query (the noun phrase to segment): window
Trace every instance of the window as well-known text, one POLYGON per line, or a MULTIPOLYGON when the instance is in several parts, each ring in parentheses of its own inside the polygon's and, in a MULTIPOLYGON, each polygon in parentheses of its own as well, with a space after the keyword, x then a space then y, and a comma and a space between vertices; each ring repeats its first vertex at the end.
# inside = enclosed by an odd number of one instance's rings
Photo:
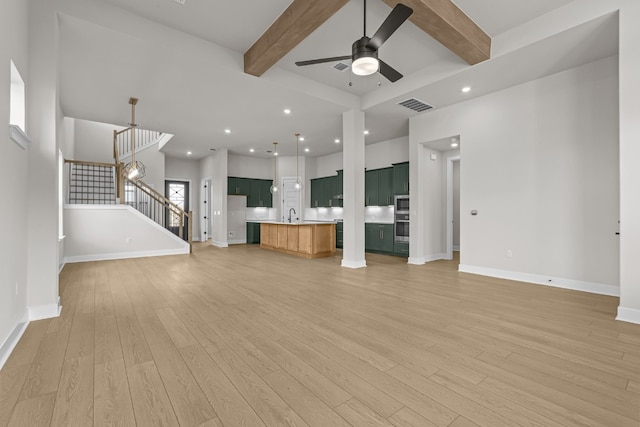
POLYGON ((27 144, 31 142, 26 133, 26 113, 25 90, 25 84, 18 70, 13 61, 11 61, 10 101, 10 135, 13 140, 24 149, 27 149, 27 144))
POLYGON ((11 77, 10 100, 10 124, 18 126, 23 132, 26 132, 25 123, 25 87, 24 82, 13 61, 11 61, 11 77))

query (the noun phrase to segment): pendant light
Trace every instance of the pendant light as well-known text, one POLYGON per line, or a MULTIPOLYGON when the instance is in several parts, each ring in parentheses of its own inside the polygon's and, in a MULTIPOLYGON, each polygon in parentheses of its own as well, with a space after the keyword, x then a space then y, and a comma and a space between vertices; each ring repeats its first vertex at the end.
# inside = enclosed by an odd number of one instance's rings
POLYGON ((136 181, 144 177, 146 172, 145 165, 140 161, 135 161, 136 145, 135 140, 137 124, 135 122, 135 107, 139 99, 131 97, 129 101, 131 108, 131 123, 129 123, 132 132, 131 141, 131 161, 124 166, 124 175, 130 180, 136 181))
POLYGON ((303 182, 299 174, 299 147, 300 133, 295 133, 296 139, 296 181, 294 185, 295 192, 296 191, 301 191, 303 187, 302 182, 303 182))
POLYGON ((270 192, 275 195, 279 190, 278 185, 277 187, 278 177, 278 165, 277 158, 278 154, 277 149, 277 142, 273 142, 274 148, 273 152, 274 158, 274 179, 272 184, 270 188, 270 192))

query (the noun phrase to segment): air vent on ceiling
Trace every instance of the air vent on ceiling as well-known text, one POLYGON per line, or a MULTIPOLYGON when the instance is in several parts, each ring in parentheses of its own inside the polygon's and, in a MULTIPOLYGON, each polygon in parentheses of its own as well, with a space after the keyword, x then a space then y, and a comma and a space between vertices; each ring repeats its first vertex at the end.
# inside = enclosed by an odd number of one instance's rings
POLYGON ((183 5, 185 4, 186 0, 174 0, 175 2, 180 4, 183 5))
POLYGON ((333 64, 333 68, 339 71, 343 71, 349 68, 350 67, 349 65, 342 62, 339 62, 334 65, 333 64))
POLYGON ((424 102, 414 98, 411 98, 404 101, 398 103, 398 105, 400 105, 410 109, 417 112, 423 112, 433 108, 434 107, 424 102))

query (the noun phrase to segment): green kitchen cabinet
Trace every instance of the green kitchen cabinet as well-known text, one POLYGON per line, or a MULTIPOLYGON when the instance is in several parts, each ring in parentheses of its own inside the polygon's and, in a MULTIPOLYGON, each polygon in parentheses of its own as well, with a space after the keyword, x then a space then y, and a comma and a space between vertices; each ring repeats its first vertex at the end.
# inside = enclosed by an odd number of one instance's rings
POLYGON ((263 207, 272 208, 273 206, 273 197, 271 191, 271 187, 273 183, 273 180, 261 180, 260 199, 263 207))
POLYGON ((252 181, 254 180, 247 178, 237 178, 237 190, 236 194, 241 195, 246 195, 248 200, 247 202, 247 206, 251 206, 250 202, 249 204, 249 199, 251 195, 252 189, 252 181))
POLYGON ((310 203, 312 208, 323 207, 328 208, 337 206, 336 191, 336 186, 337 176, 330 176, 319 178, 311 179, 311 199, 310 203))
POLYGON ((404 162, 402 163, 398 163, 393 165, 393 177, 394 195, 409 195, 409 162, 404 162))
POLYGON ((393 204, 393 167, 379 169, 369 170, 365 172, 365 206, 387 206, 393 204))
POLYGON ((394 251, 393 249, 394 255, 396 255, 408 257, 409 255, 409 243, 407 242, 394 242, 394 251))
POLYGON ((378 205, 383 206, 393 205, 394 201, 393 186, 393 168, 389 167, 391 168, 378 169, 378 205))
POLYGON ((247 196, 247 207, 271 207, 273 206, 270 188, 272 184, 272 180, 246 178, 238 177, 228 177, 228 188, 227 195, 243 195, 247 196))
POLYGON ((311 193, 310 206, 311 208, 315 208, 319 207, 319 202, 321 181, 322 180, 319 178, 309 180, 311 181, 311 193))
POLYGON ((246 236, 247 244, 260 244, 260 223, 252 222, 246 222, 246 236))
POLYGON ((335 198, 336 194, 336 186, 337 176, 331 176, 323 178, 324 184, 323 182, 324 192, 324 207, 333 207, 337 206, 337 199, 335 198))
POLYGON ((258 179, 252 179, 251 182, 251 190, 248 196, 247 205, 249 207, 272 207, 272 195, 270 189, 272 181, 268 180, 258 179))
POLYGON ((393 224, 365 223, 365 251, 389 254, 394 254, 393 224))
POLYGON ((230 195, 237 195, 238 187, 238 178, 234 177, 229 177, 227 178, 228 184, 228 189, 227 194, 230 195))
POLYGON ((378 170, 369 170, 365 172, 365 206, 378 206, 378 170))
POLYGON ((336 182, 336 190, 334 201, 335 199, 335 205, 333 206, 343 207, 343 170, 339 170, 337 171, 336 182))

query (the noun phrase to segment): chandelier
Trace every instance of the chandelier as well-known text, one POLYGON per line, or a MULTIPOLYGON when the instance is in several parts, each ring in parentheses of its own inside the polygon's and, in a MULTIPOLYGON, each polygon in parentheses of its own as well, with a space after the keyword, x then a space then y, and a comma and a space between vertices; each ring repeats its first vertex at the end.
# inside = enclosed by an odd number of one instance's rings
POLYGON ((124 174, 128 179, 137 181, 145 176, 146 170, 145 165, 140 161, 136 161, 135 157, 136 149, 136 143, 135 139, 136 135, 136 127, 138 126, 135 122, 135 107, 139 99, 131 97, 129 101, 131 108, 131 122, 129 125, 132 132, 131 141, 131 161, 124 166, 124 174))

